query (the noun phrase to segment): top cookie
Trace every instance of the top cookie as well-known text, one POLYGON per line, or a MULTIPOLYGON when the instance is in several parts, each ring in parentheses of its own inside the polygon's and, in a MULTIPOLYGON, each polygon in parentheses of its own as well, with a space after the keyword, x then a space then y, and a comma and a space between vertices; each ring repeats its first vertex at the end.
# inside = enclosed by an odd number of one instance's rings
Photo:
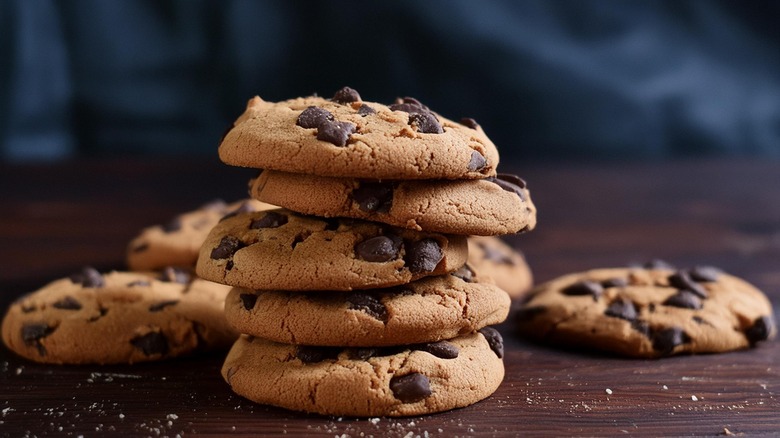
POLYGON ((461 123, 454 122, 436 114, 413 98, 404 98, 389 106, 371 102, 363 102, 357 92, 346 87, 330 99, 313 96, 293 99, 276 103, 265 102, 259 96, 249 100, 246 110, 236 121, 219 146, 219 157, 226 163, 231 165, 317 175, 383 179, 474 179, 494 176, 499 160, 498 151, 474 119, 463 119, 461 123))
POLYGON ((580 347, 589 347, 633 357, 659 357, 685 353, 717 353, 750 347, 773 336, 775 332, 771 304, 759 290, 742 280, 711 267, 699 267, 688 270, 659 269, 651 265, 650 268, 629 268, 599 269, 564 276, 537 287, 518 314, 519 328, 528 336, 549 342, 580 347))
POLYGON ((209 232, 223 217, 239 212, 263 211, 279 207, 250 199, 227 204, 221 200, 216 200, 202 206, 196 210, 180 214, 167 223, 146 228, 129 243, 127 250, 127 263, 129 268, 134 271, 143 271, 160 269, 167 266, 194 267, 200 248, 209 232))
POLYGON ((536 210, 524 181, 519 177, 505 174, 478 180, 373 181, 348 178, 334 178, 266 170, 250 183, 250 195, 257 199, 275 204, 302 213, 330 217, 349 217, 374 221, 411 229, 465 235, 496 235, 516 233, 533 229, 536 224, 536 210))

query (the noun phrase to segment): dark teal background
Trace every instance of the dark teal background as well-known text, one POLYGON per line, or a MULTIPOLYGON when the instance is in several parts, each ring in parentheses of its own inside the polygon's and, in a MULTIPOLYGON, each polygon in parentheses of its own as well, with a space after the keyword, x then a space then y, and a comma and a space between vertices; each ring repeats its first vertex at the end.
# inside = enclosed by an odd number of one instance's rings
POLYGON ((357 89, 365 100, 389 102, 397 96, 415 96, 444 116, 456 119, 465 116, 476 118, 499 147, 503 161, 664 158, 697 155, 780 155, 780 3, 767 1, 428 1, 202 1, 4 0, 0 2, 0 157, 6 161, 51 160, 86 155, 215 154, 220 135, 254 94, 273 101, 314 93, 328 96, 345 84, 357 89))

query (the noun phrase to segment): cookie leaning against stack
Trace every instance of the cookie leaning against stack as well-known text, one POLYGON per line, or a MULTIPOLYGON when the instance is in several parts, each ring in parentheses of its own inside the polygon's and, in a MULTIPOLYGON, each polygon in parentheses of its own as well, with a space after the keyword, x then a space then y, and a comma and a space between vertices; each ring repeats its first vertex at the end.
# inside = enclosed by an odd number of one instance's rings
MULTIPOLYGON (((494 393, 503 378, 503 346, 499 332, 488 326, 506 320, 511 298, 477 267, 469 265, 467 235, 494 236, 531 230, 536 225, 536 211, 523 179, 497 173, 498 152, 477 123, 468 118, 457 124, 434 113, 415 99, 405 97, 390 105, 362 101, 357 91, 344 87, 331 100, 312 96, 272 104, 255 96, 220 144, 219 154, 224 163, 265 170, 249 183, 252 198, 284 207, 278 210, 238 214, 219 223, 205 240, 197 262, 197 273, 205 279, 233 286, 226 303, 226 320, 243 334, 230 351, 221 373, 234 392, 257 402, 320 414, 365 416, 426 414, 470 405, 494 393)), ((487 271, 493 266, 523 264, 523 258, 494 258, 502 243, 494 237, 484 237, 474 259, 487 271)), ((521 272, 515 290, 527 288, 531 272, 521 272)))

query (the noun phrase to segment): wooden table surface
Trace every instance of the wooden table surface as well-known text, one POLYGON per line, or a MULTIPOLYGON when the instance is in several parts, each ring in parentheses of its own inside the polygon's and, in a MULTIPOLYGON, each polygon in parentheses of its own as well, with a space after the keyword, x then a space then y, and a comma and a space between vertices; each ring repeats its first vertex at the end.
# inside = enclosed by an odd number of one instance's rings
MULTIPOLYGON (((54 366, 29 363, 0 346, 0 433, 4 436, 255 436, 259 435, 384 436, 612 436, 625 434, 640 436, 718 435, 777 436, 780 432, 780 345, 774 340, 749 351, 651 360, 629 360, 594 354, 561 351, 523 341, 507 322, 499 327, 506 339, 506 380, 491 398, 470 407, 435 415, 395 419, 334 418, 303 414, 255 404, 233 394, 218 374, 222 358, 218 355, 128 366, 54 366)), ((769 295, 776 309, 780 298, 780 161, 687 161, 666 163, 537 165, 504 168, 526 177, 539 211, 539 228, 528 234, 506 238, 525 253, 539 282, 569 272, 661 258, 682 267, 705 263, 718 266, 755 284, 769 295)), ((253 171, 224 166, 215 159, 91 160, 52 165, 0 166, 0 303, 4 309, 14 298, 90 264, 101 270, 123 269, 125 244, 144 226, 162 222, 214 198, 237 199, 246 195, 246 181, 253 171)))

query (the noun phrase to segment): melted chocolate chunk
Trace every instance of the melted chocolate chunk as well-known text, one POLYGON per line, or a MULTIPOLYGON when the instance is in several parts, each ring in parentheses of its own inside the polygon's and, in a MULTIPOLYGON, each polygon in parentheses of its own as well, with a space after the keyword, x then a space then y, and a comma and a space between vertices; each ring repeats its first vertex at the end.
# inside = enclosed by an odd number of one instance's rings
POLYGON ((471 157, 469 162, 467 166, 468 171, 474 172, 479 171, 483 169, 487 166, 487 161, 481 153, 477 151, 472 151, 471 157))
POLYGON ((439 341, 439 342, 423 344, 419 345, 416 349, 427 352, 439 358, 446 359, 453 359, 458 357, 459 353, 458 347, 451 343, 447 341, 439 341))
POLYGON ((266 213, 263 217, 253 220, 252 221, 249 226, 250 229, 277 228, 287 223, 289 218, 284 214, 275 211, 271 211, 266 213))
POLYGON ((161 281, 181 284, 185 285, 189 284, 192 280, 192 276, 190 271, 186 269, 175 267, 170 266, 165 268, 162 272, 160 279, 161 281))
POLYGON ((650 333, 651 331, 649 326, 647 322, 638 319, 631 321, 631 328, 647 337, 650 337, 650 333))
POLYGON ((393 186, 391 183, 371 182, 361 182, 357 188, 353 190, 351 195, 354 201, 358 204, 358 208, 362 211, 367 212, 379 212, 383 213, 389 211, 392 205, 393 197, 393 186))
POLYGON ((768 340, 773 331, 774 323, 771 317, 767 316, 763 316, 758 318, 754 321, 752 326, 745 331, 745 335, 749 341, 751 345, 753 345, 760 341, 768 340))
POLYGON ((613 278, 611 279, 605 280, 601 282, 602 287, 606 289, 606 288, 619 287, 626 287, 628 284, 628 280, 624 278, 613 278))
POLYGON ((690 342, 689 336, 680 327, 671 327, 656 332, 652 334, 652 344, 654 349, 664 355, 670 355, 677 346, 690 342))
POLYGON ((631 322, 637 318, 638 314, 635 304, 631 301, 626 299, 620 299, 611 303, 605 311, 605 315, 623 319, 631 322))
POLYGON ((702 298, 706 299, 708 295, 707 291, 699 284, 693 280, 687 271, 680 270, 668 277, 669 284, 681 290, 688 290, 702 298))
POLYGON ((476 130, 479 125, 474 118, 461 118, 459 122, 459 123, 472 129, 476 130))
POLYGON ((402 376, 394 376, 390 381, 389 386, 393 393, 394 397, 404 403, 413 403, 424 399, 431 395, 430 382, 428 378, 422 374, 418 373, 413 373, 402 376))
POLYGON ((177 231, 179 231, 182 227, 182 221, 180 217, 176 217, 166 224, 165 224, 161 226, 162 230, 166 233, 171 233, 177 231))
POLYGON ((318 126, 317 139, 319 140, 328 142, 336 146, 342 147, 345 146, 352 133, 356 132, 356 125, 350 122, 342 122, 332 121, 323 123, 318 126))
POLYGON ((473 282, 475 274, 473 270, 467 265, 463 266, 450 274, 468 283, 473 282))
POLYGON ((444 254, 438 242, 434 239, 428 238, 408 244, 405 256, 405 261, 407 266, 412 273, 430 272, 434 271, 436 267, 443 258, 444 254))
POLYGON ((690 276, 694 281, 701 282, 716 282, 721 273, 721 270, 715 267, 709 266, 696 266, 688 271, 690 276))
POLYGON ((409 125, 416 125, 419 132, 433 134, 440 134, 444 132, 443 128, 433 113, 427 112, 422 112, 418 113, 411 113, 409 116, 409 125))
POLYGON ((240 299, 245 310, 251 310, 255 307, 258 297, 258 295, 254 294, 240 294, 240 299))
POLYGON ((348 358, 352 360, 359 360, 364 361, 369 359, 375 356, 377 352, 377 348, 353 348, 348 350, 348 358))
POLYGON ((693 292, 689 290, 680 290, 675 294, 666 299, 662 304, 668 306, 698 310, 702 308, 702 303, 700 298, 693 292))
POLYGON ((304 363, 316 363, 328 359, 336 359, 341 350, 340 348, 334 347, 304 346, 298 346, 296 349, 295 356, 304 363))
POLYGON ((159 332, 151 332, 134 338, 129 341, 133 346, 142 351, 147 356, 158 355, 166 355, 169 349, 168 342, 165 336, 159 332))
POLYGON ((596 302, 600 298, 604 291, 603 286, 599 283, 587 280, 584 280, 573 284, 563 289, 562 288, 562 293, 566 295, 572 296, 591 295, 596 302))
POLYGON ((180 300, 166 300, 168 301, 164 301, 157 303, 153 304, 148 308, 149 312, 158 312, 162 310, 167 307, 176 305, 179 301, 180 300))
POLYGON ((363 241, 355 245, 354 249, 357 256, 361 259, 370 262, 385 262, 396 259, 399 253, 402 242, 397 236, 377 236, 363 241))
POLYGON ((507 191, 515 193, 522 201, 526 199, 523 189, 527 186, 524 180, 514 175, 504 174, 498 174, 497 177, 492 177, 484 178, 488 181, 492 182, 507 191))
POLYGON ((245 245, 237 238, 232 236, 224 236, 221 240, 217 247, 213 249, 209 257, 216 260, 221 259, 227 259, 232 257, 235 253, 237 251, 245 245))
POLYGON ((329 121, 333 121, 334 119, 333 115, 327 110, 315 106, 311 106, 302 111, 296 122, 297 125, 308 129, 317 128, 322 124, 329 121))
POLYGON ((21 331, 21 335, 23 342, 24 340, 25 345, 30 346, 35 344, 41 339, 47 336, 53 332, 54 328, 50 327, 44 323, 34 323, 30 324, 26 324, 22 327, 21 331))
POLYGON ((85 267, 79 272, 70 276, 70 280, 75 284, 80 284, 86 288, 99 288, 104 286, 104 281, 102 275, 95 269, 90 266, 85 267))
POLYGON ((378 296, 363 292, 354 292, 347 295, 346 300, 349 304, 349 309, 362 311, 375 318, 386 323, 388 316, 387 308, 378 296))
POLYGON ((488 343, 492 351, 496 354, 498 358, 503 358, 504 354, 504 348, 503 339, 500 333, 495 329, 491 327, 484 327, 478 331, 484 336, 488 343))
POLYGON ((519 309, 516 315, 517 320, 521 322, 525 322, 529 321, 533 319, 537 316, 546 312, 547 308, 544 306, 530 306, 519 309))
POLYGON ((344 104, 354 102, 358 102, 362 100, 358 92, 350 87, 346 87, 346 86, 336 92, 331 100, 337 103, 344 104))
POLYGON ((377 113, 374 109, 367 105, 363 104, 358 110, 358 114, 364 117, 373 114, 377 113))
POLYGON ((79 301, 70 296, 66 296, 52 304, 52 306, 59 309, 68 310, 81 310, 82 306, 79 301))

